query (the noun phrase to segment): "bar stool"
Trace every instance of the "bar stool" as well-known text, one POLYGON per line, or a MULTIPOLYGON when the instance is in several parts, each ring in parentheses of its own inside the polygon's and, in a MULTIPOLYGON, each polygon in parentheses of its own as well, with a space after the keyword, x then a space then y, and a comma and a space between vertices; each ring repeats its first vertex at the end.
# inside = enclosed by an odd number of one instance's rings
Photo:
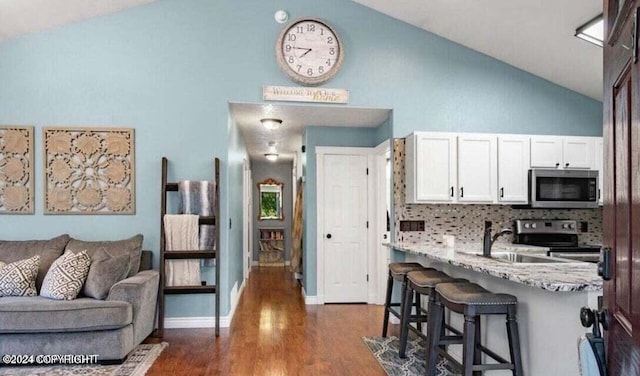
MULTIPOLYGON (((402 291, 405 291, 406 281, 406 274, 411 271, 426 269, 435 270, 431 268, 426 268, 418 263, 389 263, 389 273, 388 277, 385 304, 384 320, 383 322, 382 337, 387 337, 388 328, 389 314, 391 313, 399 319, 401 319, 401 312, 403 311, 404 295, 401 296, 401 302, 391 302, 394 281, 402 282, 402 291), (396 311, 393 307, 400 307, 400 311, 396 311)), ((411 302, 408 303, 411 307, 411 302)))
MULTIPOLYGON (((415 300, 418 307, 415 315, 411 315, 411 305, 405 305, 402 312, 399 354, 399 358, 405 358, 406 349, 408 338, 408 331, 410 329, 423 338, 428 338, 422 333, 421 328, 415 328, 410 324, 414 322, 419 324, 423 322, 428 322, 428 311, 423 309, 420 303, 422 294, 428 296, 430 303, 435 297, 435 286, 440 283, 465 282, 469 282, 466 280, 452 277, 440 271, 431 269, 425 269, 423 270, 411 271, 407 273, 407 282, 406 287, 403 292, 403 301, 413 301, 415 296, 415 300)), ((455 332, 454 328, 449 329, 455 332)))
POLYGON ((428 330, 433 333, 428 343, 427 366, 427 375, 432 376, 436 375, 436 365, 439 352, 455 364, 462 367, 464 376, 480 375, 484 370, 511 369, 514 376, 523 376, 518 328, 516 319, 517 299, 514 295, 493 293, 474 283, 442 283, 435 286, 436 298, 429 308, 431 313, 428 330), (480 316, 485 315, 494 315, 497 314, 505 314, 510 356, 511 360, 509 361, 480 344, 480 316), (464 314, 463 345, 463 361, 461 365, 447 353, 440 348, 443 344, 451 344, 459 341, 451 341, 449 337, 442 334, 442 326, 444 306, 453 312, 464 314), (481 364, 481 354, 484 353, 498 362, 498 364, 481 364))

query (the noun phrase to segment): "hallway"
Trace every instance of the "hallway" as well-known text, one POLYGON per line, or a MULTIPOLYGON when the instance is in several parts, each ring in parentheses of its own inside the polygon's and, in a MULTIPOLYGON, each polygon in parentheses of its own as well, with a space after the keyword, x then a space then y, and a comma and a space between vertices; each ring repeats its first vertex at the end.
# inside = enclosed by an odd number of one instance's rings
POLYGON ((230 328, 222 328, 219 339, 215 338, 213 329, 166 329, 164 339, 149 338, 147 342, 167 341, 169 345, 149 371, 148 375, 353 375, 386 375, 362 341, 361 336, 380 336, 383 312, 382 306, 368 305, 317 305, 305 306, 298 282, 294 280, 291 273, 282 268, 253 268, 253 269, 238 306, 230 328))

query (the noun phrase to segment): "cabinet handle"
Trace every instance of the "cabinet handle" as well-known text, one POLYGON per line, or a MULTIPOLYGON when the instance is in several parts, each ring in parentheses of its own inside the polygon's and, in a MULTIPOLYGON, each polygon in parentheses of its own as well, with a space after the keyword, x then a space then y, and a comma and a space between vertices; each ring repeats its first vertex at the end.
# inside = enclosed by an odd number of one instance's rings
POLYGON ((502 186, 500 189, 500 198, 504 198, 504 189, 502 186))
POLYGON ((332 233, 331 235, 330 233, 326 235, 327 240, 328 239, 331 239, 332 237, 332 233))
POLYGON ((451 186, 450 191, 450 197, 454 197, 454 188, 455 187, 451 186))
POLYGON ((600 200, 601 196, 601 189, 598 189, 598 196, 597 194, 598 202, 600 200))
POLYGON ((556 168, 560 166, 560 163, 556 163, 556 168))
POLYGON ((460 196, 461 198, 464 197, 464 192, 463 187, 460 187, 460 196))
POLYGON ((567 163, 566 162, 565 167, 569 167, 569 165, 571 164, 567 163))

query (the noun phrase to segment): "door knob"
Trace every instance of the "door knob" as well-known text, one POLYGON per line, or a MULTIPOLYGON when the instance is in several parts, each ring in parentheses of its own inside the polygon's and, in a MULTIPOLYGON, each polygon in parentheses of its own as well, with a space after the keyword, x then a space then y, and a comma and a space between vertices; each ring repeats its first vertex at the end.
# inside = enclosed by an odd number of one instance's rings
POLYGON ((332 237, 332 236, 330 233, 326 235, 327 240, 328 239, 331 239, 332 237))

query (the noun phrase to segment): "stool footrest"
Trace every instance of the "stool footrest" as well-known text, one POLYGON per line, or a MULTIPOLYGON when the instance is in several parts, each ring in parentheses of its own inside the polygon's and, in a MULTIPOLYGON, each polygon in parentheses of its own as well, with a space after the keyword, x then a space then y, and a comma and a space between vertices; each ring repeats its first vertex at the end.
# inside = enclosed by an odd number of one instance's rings
POLYGON ((445 329, 457 335, 460 335, 460 337, 463 333, 457 329, 453 327, 446 323, 444 325, 445 329))
POLYGON ((428 337, 418 329, 417 328, 413 326, 411 326, 407 327, 419 336, 424 339, 425 339, 428 337))
POLYGON ((500 363, 506 364, 510 364, 510 362, 501 356, 497 354, 493 351, 481 345, 478 345, 478 348, 487 355, 496 361, 500 363))
POLYGON ((462 344, 463 342, 463 336, 459 335, 460 336, 447 336, 443 338, 441 338, 438 342, 439 345, 443 345, 462 344))
POLYGON ((510 370, 514 369, 514 368, 513 364, 509 363, 510 364, 489 364, 475 365, 471 368, 475 371, 499 370, 510 370))
POLYGON ((390 307, 388 309, 389 312, 398 318, 401 318, 401 314, 396 310, 390 307))

